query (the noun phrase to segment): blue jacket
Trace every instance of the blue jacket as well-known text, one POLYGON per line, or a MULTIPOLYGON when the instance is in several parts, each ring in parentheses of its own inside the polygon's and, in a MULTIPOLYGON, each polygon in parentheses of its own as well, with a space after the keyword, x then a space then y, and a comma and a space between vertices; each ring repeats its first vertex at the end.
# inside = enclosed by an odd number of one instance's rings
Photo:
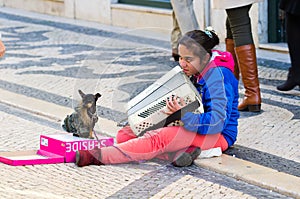
POLYGON ((220 52, 218 51, 213 53, 213 60, 211 61, 215 65, 212 67, 208 67, 205 72, 201 74, 200 78, 198 78, 198 84, 197 88, 201 96, 204 109, 204 113, 202 114, 187 112, 181 119, 184 124, 184 128, 190 131, 196 132, 203 135, 208 134, 213 134, 222 133, 228 143, 228 146, 232 146, 236 140, 238 130, 237 130, 239 114, 237 107, 238 107, 238 100, 239 96, 238 91, 238 80, 234 77, 233 72, 232 56, 226 53, 219 57, 218 56, 220 52))

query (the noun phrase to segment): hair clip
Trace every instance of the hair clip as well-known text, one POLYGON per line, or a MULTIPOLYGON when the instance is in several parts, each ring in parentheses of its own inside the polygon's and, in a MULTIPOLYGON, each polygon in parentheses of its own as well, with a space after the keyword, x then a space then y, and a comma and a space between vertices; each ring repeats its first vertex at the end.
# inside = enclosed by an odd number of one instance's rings
POLYGON ((211 38, 213 37, 210 31, 208 30, 203 31, 205 32, 205 34, 211 38))
POLYGON ((215 32, 211 26, 207 26, 209 27, 206 27, 204 31, 206 35, 208 35, 211 39, 213 37, 211 32, 214 32, 215 34, 215 32))

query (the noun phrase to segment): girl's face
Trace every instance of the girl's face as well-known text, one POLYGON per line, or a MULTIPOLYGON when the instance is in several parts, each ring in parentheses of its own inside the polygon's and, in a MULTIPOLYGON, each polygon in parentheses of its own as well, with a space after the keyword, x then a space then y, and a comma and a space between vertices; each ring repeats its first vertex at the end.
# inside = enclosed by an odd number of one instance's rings
POLYGON ((204 66, 202 66, 201 61, 199 56, 194 55, 194 53, 189 49, 185 46, 180 44, 178 48, 179 56, 180 54, 179 63, 183 71, 187 76, 190 76, 198 74, 204 69, 204 66))

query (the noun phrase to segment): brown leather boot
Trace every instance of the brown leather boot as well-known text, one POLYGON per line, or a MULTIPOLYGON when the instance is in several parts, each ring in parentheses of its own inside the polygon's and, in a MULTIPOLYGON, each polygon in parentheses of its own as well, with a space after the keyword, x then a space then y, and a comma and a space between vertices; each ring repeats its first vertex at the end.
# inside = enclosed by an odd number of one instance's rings
POLYGON ((256 55, 256 50, 254 45, 252 44, 248 44, 250 45, 245 45, 237 47, 235 49, 236 54, 241 74, 242 79, 245 89, 245 93, 243 101, 238 105, 238 111, 260 112, 261 108, 261 97, 259 85, 258 74, 256 55))
POLYGON ((81 167, 91 165, 102 165, 104 164, 100 161, 101 159, 101 150, 98 148, 94 148, 96 149, 88 150, 82 150, 76 151, 76 160, 75 164, 79 167, 81 167))
POLYGON ((240 74, 239 67, 237 60, 236 55, 234 48, 234 43, 233 39, 226 38, 225 41, 226 47, 226 51, 230 52, 232 54, 234 61, 234 76, 235 76, 238 81, 239 79, 240 74))

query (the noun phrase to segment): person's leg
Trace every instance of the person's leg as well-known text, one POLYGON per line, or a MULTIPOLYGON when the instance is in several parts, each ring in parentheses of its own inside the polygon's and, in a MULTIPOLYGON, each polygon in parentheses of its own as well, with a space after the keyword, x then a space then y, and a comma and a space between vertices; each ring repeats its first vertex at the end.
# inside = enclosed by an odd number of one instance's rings
MULTIPOLYGON (((137 136, 132 130, 130 126, 125 126, 125 127, 119 130, 116 137, 116 141, 118 144, 121 143, 125 142, 132 139, 137 138, 137 136)), ((156 158, 163 160, 172 161, 173 159, 172 154, 168 153, 163 153, 165 154, 158 155, 156 158)))
POLYGON ((194 12, 193 5, 193 0, 171 0, 172 7, 179 25, 182 34, 185 34, 186 32, 194 30, 199 29, 198 23, 194 12))
POLYGON ((236 55, 234 48, 235 48, 234 42, 230 26, 230 24, 227 16, 226 23, 226 33, 227 35, 225 40, 226 50, 227 51, 231 53, 233 57, 234 61, 234 75, 237 79, 238 81, 239 79, 239 68, 237 60, 236 55))
POLYGON ((300 56, 299 58, 300 52, 300 36, 299 38, 300 30, 300 16, 298 15, 292 15, 288 13, 287 14, 287 30, 288 46, 291 59, 291 65, 293 69, 293 71, 296 77, 294 78, 297 80, 299 85, 300 77, 300 56))
POLYGON ((277 89, 283 91, 287 91, 293 89, 296 85, 300 86, 300 56, 299 58, 300 52, 300 36, 299 38, 300 30, 300 16, 293 15, 288 13, 286 13, 286 25, 287 41, 291 62, 291 66, 289 69, 289 71, 287 79, 285 83, 277 87, 277 89))
POLYGON ((233 39, 233 37, 230 25, 230 23, 227 15, 225 24, 226 26, 226 38, 234 40, 233 39))
POLYGON ((175 61, 179 61, 178 48, 178 42, 179 40, 182 36, 182 34, 177 21, 174 11, 172 13, 173 24, 173 28, 171 32, 171 41, 172 53, 172 57, 173 57, 175 61))
POLYGON ((180 150, 176 152, 173 159, 172 164, 177 167, 183 167, 192 165, 195 159, 200 155, 201 151, 201 149, 206 150, 208 149, 220 147, 222 151, 224 151, 228 148, 228 144, 224 136, 219 133, 220 134, 210 135, 197 135, 194 141, 190 147, 180 150))
POLYGON ((201 148, 201 150, 208 150, 208 149, 220 147, 222 151, 224 151, 228 149, 228 144, 224 136, 220 133, 217 134, 201 135, 197 135, 192 144, 190 145, 192 146, 196 146, 201 148))
POLYGON ((225 9, 229 20, 230 27, 232 34, 235 46, 235 51, 243 83, 245 88, 245 92, 243 101, 239 105, 237 110, 242 111, 259 112, 261 109, 261 97, 259 85, 257 64, 256 55, 256 51, 253 40, 251 28, 251 23, 249 15, 249 11, 252 5, 231 9, 225 9))
POLYGON ((116 136, 116 142, 118 143, 122 143, 127 141, 131 139, 137 138, 137 136, 132 130, 130 127, 131 126, 126 126, 124 127, 118 131, 117 135, 116 136))
MULTIPOLYGON (((100 161, 101 159, 101 153, 100 149, 96 148, 95 149, 89 150, 81 150, 76 152, 76 165, 80 167, 90 165, 100 165, 104 164, 100 161)), ((121 129, 118 132, 116 136, 116 142, 118 143, 122 143, 127 141, 131 139, 137 138, 137 137, 129 126, 126 126, 121 129)))
MULTIPOLYGON (((221 147, 223 151, 228 147, 227 142, 221 134, 211 135, 201 135, 186 130, 182 127, 175 126, 173 127, 167 127, 145 133, 144 136, 129 140, 129 141, 113 146, 105 147, 98 149, 91 150, 93 154, 97 154, 97 158, 101 158, 99 162, 102 164, 114 164, 130 162, 135 161, 150 160, 159 155, 169 152, 174 152, 186 148, 190 146, 195 146, 200 148, 207 149, 217 147, 221 147)), ((87 154, 89 151, 78 151, 77 153, 80 160, 76 160, 76 164, 82 166, 92 164, 95 162, 91 157, 92 161, 85 161, 85 159, 90 159, 91 155, 86 158, 80 154, 87 154), (84 164, 80 163, 84 161, 84 164)))
POLYGON ((200 135, 193 132, 188 131, 181 127, 173 126, 175 127, 167 127, 145 133, 145 135, 141 137, 116 145, 116 147, 107 147, 101 148, 101 152, 102 156, 101 162, 105 164, 112 164, 123 163, 133 161, 149 160, 154 158, 161 154, 169 152, 174 152, 191 146, 195 146, 200 148, 204 150, 217 147, 221 147, 223 151, 227 149, 228 145, 225 139, 221 134, 209 135, 200 135))
POLYGON ((141 137, 135 138, 137 139, 132 139, 124 143, 119 144, 114 147, 107 147, 101 148, 102 158, 101 162, 105 164, 112 164, 128 162, 133 161, 150 160, 159 155, 169 152, 177 151, 186 147, 190 146, 194 139, 196 135, 195 133, 187 131, 183 128, 174 126, 175 127, 165 127, 160 129, 147 132, 141 137))
POLYGON ((234 39, 235 47, 237 47, 250 44, 254 44, 252 33, 251 24, 251 20, 249 16, 249 12, 252 5, 247 5, 249 6, 245 6, 231 9, 226 9, 226 11, 228 19, 228 24, 230 27, 232 38, 234 39))

